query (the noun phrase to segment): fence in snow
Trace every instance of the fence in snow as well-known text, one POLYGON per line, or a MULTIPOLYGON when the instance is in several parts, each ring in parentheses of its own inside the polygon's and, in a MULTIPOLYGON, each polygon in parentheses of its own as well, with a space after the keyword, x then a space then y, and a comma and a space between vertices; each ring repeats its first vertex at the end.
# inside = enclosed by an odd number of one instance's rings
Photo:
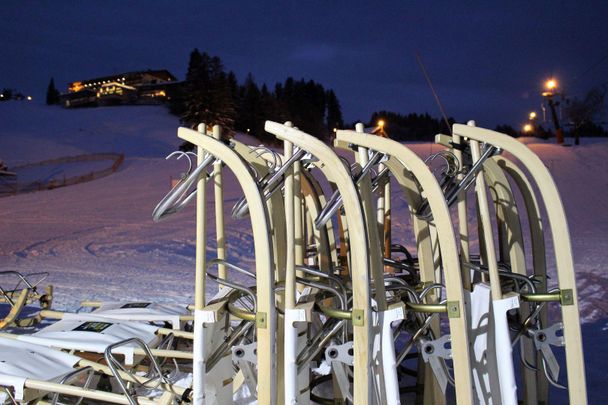
POLYGON ((73 156, 51 159, 39 162, 27 164, 11 168, 11 170, 17 173, 17 177, 7 177, 0 181, 0 197, 5 196, 28 192, 47 190, 86 182, 98 179, 109 175, 117 171, 124 160, 124 155, 115 153, 98 153, 73 156), (24 182, 19 182, 19 172, 23 170, 38 167, 70 163, 101 161, 112 160, 112 166, 99 170, 91 171, 85 174, 67 177, 64 172, 63 178, 52 178, 46 181, 40 180, 24 182))

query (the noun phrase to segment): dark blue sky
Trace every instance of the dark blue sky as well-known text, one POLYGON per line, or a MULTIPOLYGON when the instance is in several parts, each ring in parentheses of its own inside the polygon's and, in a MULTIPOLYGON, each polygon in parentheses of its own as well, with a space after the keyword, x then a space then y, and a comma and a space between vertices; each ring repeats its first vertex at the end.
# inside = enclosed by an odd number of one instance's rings
POLYGON ((478 125, 492 127, 499 123, 522 124, 531 109, 539 110, 541 84, 546 77, 556 75, 569 95, 583 96, 591 87, 608 81, 608 1, 466 2, 414 1, 130 1, 3 1, 0 7, 0 87, 16 88, 41 100, 51 75, 62 92, 67 82, 131 70, 167 68, 180 79, 184 78, 190 51, 196 47, 222 59, 227 69, 233 70, 241 82, 250 71, 258 81, 271 85, 288 77, 312 79, 337 92, 346 120, 367 119, 374 110, 384 109, 400 112, 427 112, 439 117, 439 111, 415 59, 415 50, 419 51, 448 113, 460 121, 476 118, 478 125))

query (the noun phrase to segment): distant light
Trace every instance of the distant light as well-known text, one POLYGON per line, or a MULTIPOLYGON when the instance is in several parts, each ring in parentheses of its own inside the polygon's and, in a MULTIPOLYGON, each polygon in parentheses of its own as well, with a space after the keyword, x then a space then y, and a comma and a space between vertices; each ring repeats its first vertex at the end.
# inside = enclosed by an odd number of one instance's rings
POLYGON ((554 90, 557 86, 557 81, 554 79, 550 79, 545 83, 545 87, 549 90, 554 90))
POLYGON ((378 124, 378 126, 382 128, 385 125, 385 121, 381 119, 382 120, 379 120, 377 124, 378 124))
POLYGON ((32 97, 31 96, 27 96, 27 100, 30 101, 32 100, 32 97))
POLYGON ((333 132, 336 133, 337 132, 337 128, 333 128, 333 132))
POLYGON ((250 129, 248 127, 246 131, 249 133, 250 131, 250 129))
POLYGON ((530 120, 534 120, 537 116, 537 115, 535 111, 533 111, 529 113, 529 118, 530 120))
POLYGON ((532 132, 533 128, 531 124, 525 124, 523 128, 523 131, 526 133, 532 132))
POLYGON ((0 94, 0 98, 4 98, 4 94, 0 94))

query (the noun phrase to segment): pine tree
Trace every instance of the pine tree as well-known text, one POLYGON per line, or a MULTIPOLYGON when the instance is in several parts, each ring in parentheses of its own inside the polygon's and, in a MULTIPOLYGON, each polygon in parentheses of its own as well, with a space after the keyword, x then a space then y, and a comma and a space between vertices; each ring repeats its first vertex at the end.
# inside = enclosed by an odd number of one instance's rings
POLYGON ((181 117, 182 123, 194 126, 202 122, 208 123, 204 116, 208 110, 208 106, 204 103, 209 101, 208 92, 209 88, 208 69, 208 55, 200 53, 198 49, 194 49, 191 53, 186 79, 186 83, 184 87, 184 112, 181 117))
POLYGON ((227 85, 229 90, 230 96, 235 104, 235 109, 238 98, 238 94, 239 88, 237 79, 235 73, 232 71, 230 71, 227 76, 227 85))
POLYGON ((259 123, 263 118, 261 112, 261 96, 260 91, 251 73, 249 73, 243 86, 241 87, 237 112, 237 116, 235 124, 235 128, 243 132, 253 133, 254 136, 258 136, 257 131, 259 127, 259 123))
POLYGON ((198 49, 195 49, 191 52, 184 87, 183 102, 184 100, 184 110, 180 118, 184 124, 196 125, 198 114, 196 106, 196 101, 198 97, 197 88, 195 81, 198 77, 198 73, 201 67, 202 59, 201 55, 198 49))
POLYGON ((47 89, 46 98, 46 104, 49 105, 59 104, 60 102, 60 94, 58 90, 56 88, 54 82, 54 78, 51 78, 50 82, 47 89))
POLYGON ((210 59, 209 68, 209 86, 210 92, 209 113, 207 116, 208 122, 222 126, 225 132, 229 133, 233 131, 236 112, 236 105, 233 92, 231 80, 224 70, 223 65, 218 57, 214 57, 210 59))
POLYGON ((334 128, 343 128, 344 126, 343 118, 340 104, 333 90, 329 90, 326 94, 327 113, 326 116, 326 127, 329 131, 333 131, 334 128))
POLYGON ((270 120, 280 122, 282 122, 281 118, 277 114, 278 110, 277 105, 277 101, 274 95, 270 92, 265 84, 263 84, 260 91, 260 106, 259 115, 256 119, 254 129, 256 135, 258 139, 265 143, 272 143, 276 142, 276 138, 266 132, 264 128, 265 120, 270 120))
POLYGON ((236 114, 236 102, 235 98, 238 86, 234 73, 226 74, 222 63, 219 57, 212 57, 195 49, 191 54, 184 89, 184 111, 181 116, 182 122, 191 126, 203 123, 210 125, 221 125, 226 134, 233 131, 236 114))
POLYGON ((272 93, 264 83, 260 88, 249 73, 243 85, 239 85, 233 72, 226 73, 223 65, 219 57, 213 57, 195 48, 191 53, 186 78, 180 92, 181 97, 170 106, 172 112, 179 113, 182 123, 192 126, 202 122, 211 125, 220 124, 228 133, 234 129, 252 134, 262 141, 273 142, 274 138, 266 134, 264 130, 265 119, 280 122, 291 121, 299 128, 324 140, 328 140, 333 128, 344 126, 340 104, 333 90, 326 91, 321 84, 301 79, 297 81, 290 76, 283 83, 277 83, 272 93))

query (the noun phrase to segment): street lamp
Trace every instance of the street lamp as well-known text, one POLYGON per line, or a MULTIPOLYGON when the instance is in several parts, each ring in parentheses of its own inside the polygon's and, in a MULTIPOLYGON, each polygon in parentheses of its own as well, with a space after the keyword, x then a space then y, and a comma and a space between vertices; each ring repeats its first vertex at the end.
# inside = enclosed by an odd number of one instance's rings
POLYGON ((546 80, 545 85, 546 91, 542 93, 542 96, 546 98, 551 112, 552 117, 556 132, 556 140, 558 144, 564 144, 564 139, 562 130, 560 126, 558 117, 556 111, 556 104, 553 98, 557 93, 558 83, 554 78, 546 80))
POLYGON ((535 111, 533 111, 529 113, 529 117, 530 121, 532 121, 536 119, 537 115, 535 111))
POLYGON ((523 126, 523 132, 526 133, 530 133, 534 130, 533 129, 532 125, 528 123, 523 126))
POLYGON ((377 127, 374 131, 375 134, 380 136, 383 137, 388 137, 384 129, 385 123, 386 122, 382 119, 379 119, 377 122, 377 127))

